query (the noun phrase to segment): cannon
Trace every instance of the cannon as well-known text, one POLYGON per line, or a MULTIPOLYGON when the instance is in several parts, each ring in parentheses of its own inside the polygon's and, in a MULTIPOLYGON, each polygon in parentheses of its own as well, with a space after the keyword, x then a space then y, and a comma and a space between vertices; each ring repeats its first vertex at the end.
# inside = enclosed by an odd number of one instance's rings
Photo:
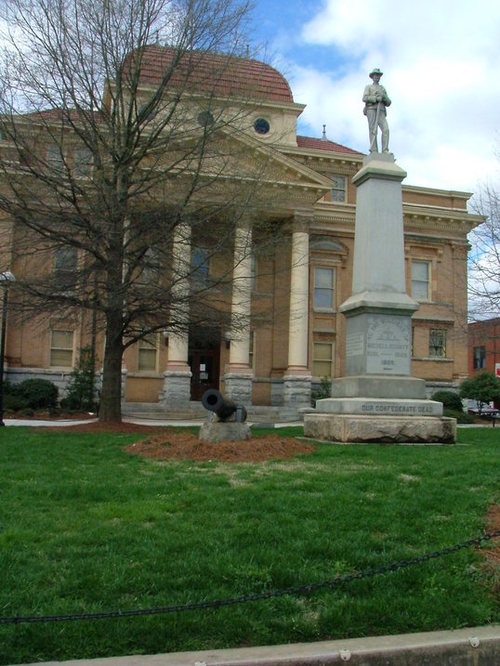
POLYGON ((217 389, 207 389, 202 396, 202 404, 207 410, 215 413, 221 422, 226 422, 235 414, 235 421, 240 422, 246 421, 247 413, 246 409, 244 406, 236 404, 230 400, 225 398, 217 389))

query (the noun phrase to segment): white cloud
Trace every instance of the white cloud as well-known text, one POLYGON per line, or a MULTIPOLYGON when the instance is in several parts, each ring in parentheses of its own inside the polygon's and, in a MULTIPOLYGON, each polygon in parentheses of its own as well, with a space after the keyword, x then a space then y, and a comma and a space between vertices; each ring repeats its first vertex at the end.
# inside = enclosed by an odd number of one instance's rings
MULTIPOLYGON (((362 151, 369 149, 366 121, 362 114, 361 96, 371 68, 379 67, 386 73, 382 81, 393 101, 388 117, 391 134, 390 148, 395 154, 399 164, 408 171, 407 183, 427 185, 448 189, 475 190, 498 166, 494 154, 498 138, 500 99, 500 86, 497 81, 500 64, 498 37, 500 26, 500 5, 499 1, 477 0, 473 3, 460 3, 455 0, 421 0, 417 3, 404 3, 394 0, 327 0, 323 8, 302 26, 301 47, 330 48, 342 58, 339 67, 329 72, 289 62, 289 75, 296 100, 308 104, 301 121, 308 126, 308 132, 320 137, 322 124, 326 123, 328 137, 362 151)), ((299 47, 295 60, 301 57, 299 47)))

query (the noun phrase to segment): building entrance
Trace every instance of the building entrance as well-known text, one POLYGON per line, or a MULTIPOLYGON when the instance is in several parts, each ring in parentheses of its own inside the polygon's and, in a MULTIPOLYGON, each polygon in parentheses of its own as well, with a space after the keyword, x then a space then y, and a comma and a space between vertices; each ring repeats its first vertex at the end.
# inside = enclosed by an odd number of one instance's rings
POLYGON ((188 362, 192 373, 191 382, 191 400, 198 401, 202 398, 204 392, 208 389, 214 388, 219 390, 220 368, 220 335, 217 331, 217 334, 207 336, 202 339, 197 335, 190 335, 190 344, 188 354, 188 362))

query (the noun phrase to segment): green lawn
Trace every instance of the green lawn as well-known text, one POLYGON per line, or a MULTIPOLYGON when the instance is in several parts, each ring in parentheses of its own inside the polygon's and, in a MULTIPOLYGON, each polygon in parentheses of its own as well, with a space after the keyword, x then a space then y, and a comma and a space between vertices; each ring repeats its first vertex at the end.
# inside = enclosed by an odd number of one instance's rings
MULTIPOLYGON (((315 453, 289 460, 255 464, 160 462, 127 455, 121 448, 139 436, 35 432, 31 428, 0 428, 0 615, 5 617, 154 607, 227 597, 305 584, 419 555, 477 536, 484 527, 488 506, 500 500, 499 470, 500 428, 460 429, 456 447, 318 445, 315 453)), ((467 549, 438 560, 302 597, 284 597, 218 609, 155 616, 57 623, 0 625, 0 664, 301 641, 462 627, 500 621, 498 583, 477 549, 467 549)), ((289 429, 286 434, 300 434, 302 429, 289 429)))

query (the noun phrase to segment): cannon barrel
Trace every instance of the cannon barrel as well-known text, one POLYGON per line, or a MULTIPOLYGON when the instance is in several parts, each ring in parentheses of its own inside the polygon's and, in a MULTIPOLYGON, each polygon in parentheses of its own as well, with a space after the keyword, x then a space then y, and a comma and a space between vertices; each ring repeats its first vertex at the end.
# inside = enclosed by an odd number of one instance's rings
POLYGON ((214 412, 221 421, 225 421, 231 417, 235 412, 239 412, 237 420, 244 421, 246 420, 246 411, 245 407, 237 405, 232 401, 227 399, 216 389, 209 389, 202 395, 202 405, 209 411, 214 412))

